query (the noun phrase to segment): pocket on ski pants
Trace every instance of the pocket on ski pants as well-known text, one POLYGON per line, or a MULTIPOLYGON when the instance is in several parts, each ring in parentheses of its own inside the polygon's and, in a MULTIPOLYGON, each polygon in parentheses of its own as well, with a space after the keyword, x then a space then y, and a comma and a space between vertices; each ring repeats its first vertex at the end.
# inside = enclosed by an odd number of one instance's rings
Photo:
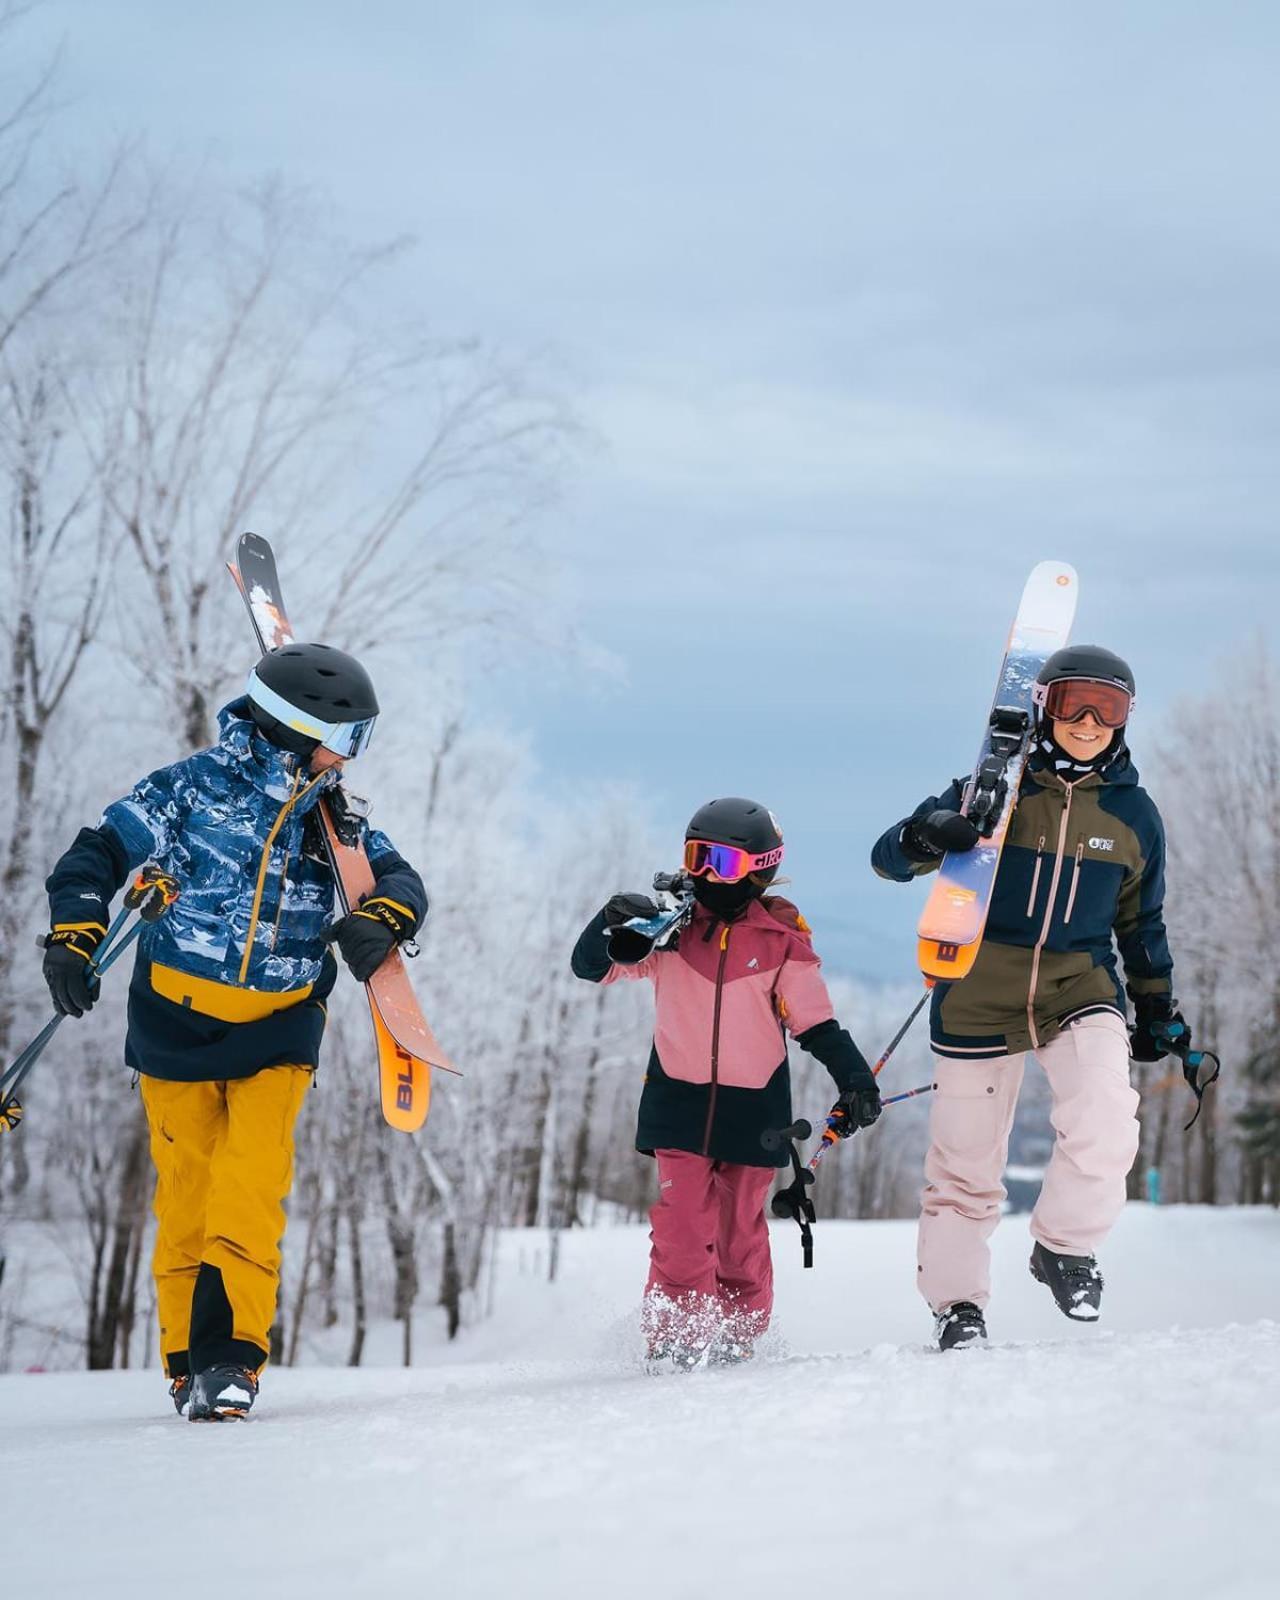
POLYGON ((996 1179, 1003 1167, 1005 1148, 1022 1073, 1021 1056, 989 1061, 959 1061, 936 1056, 934 1064, 934 1092, 930 1121, 931 1158, 949 1169, 980 1167, 985 1172, 994 1165, 996 1179))

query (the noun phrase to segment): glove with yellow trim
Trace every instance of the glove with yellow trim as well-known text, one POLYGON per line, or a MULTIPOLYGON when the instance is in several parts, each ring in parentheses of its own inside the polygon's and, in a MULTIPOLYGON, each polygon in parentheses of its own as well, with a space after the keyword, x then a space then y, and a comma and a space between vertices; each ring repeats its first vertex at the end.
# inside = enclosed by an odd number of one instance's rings
POLYGON ((412 937, 414 930, 414 917, 410 909, 386 897, 374 896, 365 900, 360 907, 331 926, 326 937, 336 943, 353 976, 360 982, 368 982, 394 947, 412 937))
POLYGON ((46 939, 42 972, 59 1015, 80 1017, 91 1009, 97 997, 98 985, 90 970, 90 963, 107 930, 102 923, 56 924, 46 939))

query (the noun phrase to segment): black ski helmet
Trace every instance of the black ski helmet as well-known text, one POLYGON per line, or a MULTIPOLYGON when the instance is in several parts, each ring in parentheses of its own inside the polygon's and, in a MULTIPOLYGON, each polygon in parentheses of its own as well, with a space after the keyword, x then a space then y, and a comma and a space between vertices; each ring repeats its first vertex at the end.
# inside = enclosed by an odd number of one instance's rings
MULTIPOLYGON (((761 855, 781 848, 783 840, 781 831, 770 809, 754 801, 739 797, 726 797, 707 802, 695 813, 686 830, 686 840, 701 840, 738 846, 754 855, 761 855)), ((760 884, 772 881, 778 870, 777 864, 752 875, 760 884)))
POLYGON ((246 690, 251 717, 269 741, 292 753, 309 756, 321 744, 346 758, 359 754, 367 745, 380 708, 369 674, 355 658, 331 646, 317 643, 288 643, 265 653, 251 673, 246 690))
POLYGON ((1111 683, 1124 688, 1132 698, 1136 692, 1134 676, 1130 667, 1121 657, 1103 647, 1092 645, 1071 645, 1058 650, 1049 657, 1037 676, 1037 683, 1043 686, 1062 680, 1078 679, 1111 683))

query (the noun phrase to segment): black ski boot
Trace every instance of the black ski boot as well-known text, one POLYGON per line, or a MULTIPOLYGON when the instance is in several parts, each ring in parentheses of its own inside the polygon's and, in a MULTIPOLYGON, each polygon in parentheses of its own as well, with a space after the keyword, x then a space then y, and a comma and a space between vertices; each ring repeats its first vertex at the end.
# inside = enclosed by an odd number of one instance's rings
POLYGON ((944 1352, 954 1350, 985 1346, 988 1339, 983 1312, 975 1303, 960 1300, 936 1315, 935 1334, 939 1350, 944 1352))
POLYGON ((169 1393, 178 1414, 180 1416, 185 1414, 189 1402, 191 1389, 191 1382, 189 1374, 182 1374, 174 1377, 169 1388, 169 1393))
POLYGON ((223 1364, 206 1369, 195 1376, 191 1385, 187 1416, 190 1421, 217 1421, 248 1416, 258 1392, 258 1379, 252 1371, 234 1364, 223 1364))
POLYGON ((1030 1272, 1034 1279, 1048 1286, 1060 1310, 1072 1320, 1092 1322, 1098 1320, 1104 1282, 1094 1257, 1057 1254, 1049 1250, 1041 1242, 1036 1242, 1030 1258, 1030 1272))

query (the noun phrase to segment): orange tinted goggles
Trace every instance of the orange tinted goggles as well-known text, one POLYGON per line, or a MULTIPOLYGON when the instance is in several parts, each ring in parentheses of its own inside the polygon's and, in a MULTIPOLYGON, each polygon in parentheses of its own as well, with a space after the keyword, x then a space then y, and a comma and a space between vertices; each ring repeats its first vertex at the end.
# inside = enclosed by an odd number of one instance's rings
POLYGON ((688 840, 685 845, 684 870, 690 874, 696 876, 712 873, 722 881, 737 882, 754 872, 776 866, 782 861, 783 851, 782 845, 761 854, 753 854, 739 847, 721 843, 699 840, 688 840))
POLYGON ((1123 686, 1103 681, 1084 679, 1063 679, 1044 686, 1037 686, 1036 700, 1050 720, 1076 722, 1091 712, 1101 725, 1111 729, 1118 729, 1126 723, 1132 710, 1133 698, 1123 686))

